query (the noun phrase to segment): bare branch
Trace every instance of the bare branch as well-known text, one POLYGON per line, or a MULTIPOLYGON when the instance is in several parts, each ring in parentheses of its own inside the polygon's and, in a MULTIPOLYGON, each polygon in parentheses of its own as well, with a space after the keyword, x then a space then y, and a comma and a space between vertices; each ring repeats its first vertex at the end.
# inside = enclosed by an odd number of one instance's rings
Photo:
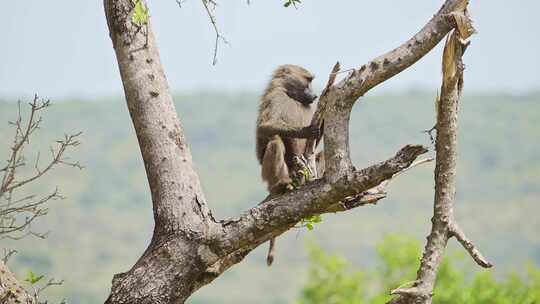
POLYGON ((334 183, 329 183, 323 178, 307 184, 298 190, 283 195, 252 208, 238 219, 230 219, 222 222, 223 232, 217 238, 223 240, 219 246, 224 246, 223 250, 229 253, 253 244, 253 242, 262 242, 285 231, 303 219, 318 214, 346 210, 373 202, 381 198, 382 193, 366 194, 354 204, 347 206, 335 202, 342 202, 348 197, 360 194, 371 189, 392 177, 397 173, 409 167, 419 155, 428 152, 423 146, 410 145, 401 149, 393 158, 367 168, 352 172, 334 183))
POLYGON ((65 135, 65 139, 56 141, 59 146, 57 151, 51 148, 52 159, 44 169, 40 170, 37 163, 39 160, 39 153, 36 163, 35 168, 37 172, 34 176, 30 177, 19 182, 13 183, 8 186, 6 185, 2 192, 9 192, 31 182, 39 178, 59 164, 74 167, 80 169, 84 168, 77 162, 73 163, 66 160, 62 158, 67 148, 72 147, 77 147, 80 143, 76 138, 82 134, 82 132, 80 132, 72 135, 65 135))
POLYGON ((45 285, 33 287, 33 294, 32 296, 35 303, 40 304, 47 304, 47 302, 40 302, 40 297, 43 292, 51 287, 63 285, 64 281, 65 280, 55 280, 54 278, 50 278, 45 285))
POLYGON ((393 178, 406 172, 413 168, 422 164, 430 162, 434 160, 433 158, 425 158, 414 162, 408 167, 394 174, 391 178, 384 181, 377 186, 366 191, 360 194, 347 197, 342 201, 330 206, 327 212, 336 212, 347 211, 357 207, 366 205, 371 204, 375 205, 380 200, 386 198, 387 194, 386 189, 388 185, 393 178))
POLYGON ((316 121, 320 121, 320 117, 324 115, 326 104, 325 98, 337 99, 350 104, 354 103, 357 99, 372 88, 399 73, 409 67, 425 55, 443 39, 445 35, 454 28, 455 22, 449 18, 450 14, 461 7, 464 0, 447 0, 438 12, 420 31, 407 41, 393 50, 372 60, 366 64, 355 70, 347 77, 334 86, 332 84, 338 71, 333 71, 330 75, 329 83, 321 96, 321 100, 318 107, 322 107, 322 109, 317 109, 316 121), (330 94, 334 96, 327 96, 330 94))
POLYGON ((219 30, 214 12, 217 5, 216 1, 210 0, 201 0, 203 4, 212 25, 214 29, 216 37, 215 36, 215 41, 213 59, 213 65, 217 65, 217 57, 219 42, 221 39, 223 43, 228 44, 228 42, 219 30), (211 9, 209 5, 213 6, 211 9))
POLYGON ((2 260, 5 265, 11 257, 13 255, 17 253, 17 251, 13 249, 5 249, 4 247, 4 258, 3 256, 2 260))
MULTIPOLYGON (((325 118, 324 137, 324 145, 326 166, 325 175, 332 180, 337 179, 345 172, 349 171, 353 167, 348 144, 348 124, 352 107, 358 98, 377 85, 406 69, 421 58, 443 39, 446 34, 454 28, 456 22, 449 14, 457 10, 464 0, 447 0, 438 12, 417 34, 397 48, 372 60, 358 69, 351 72, 343 79, 336 84, 329 86, 320 100, 317 111, 325 118)), ((313 162, 313 156, 311 155, 306 159, 310 160, 310 167, 313 162)))
POLYGON ((429 158, 420 159, 420 160, 414 162, 407 168, 395 174, 395 176, 397 176, 408 171, 409 170, 417 166, 434 161, 435 160, 433 157, 429 157, 429 158))
POLYGON ((431 233, 428 235, 420 267, 417 274, 417 281, 411 288, 397 289, 391 292, 401 296, 394 299, 389 303, 400 303, 407 304, 412 303, 427 304, 431 303, 432 292, 434 288, 438 269, 441 263, 448 240, 453 236, 458 240, 480 266, 487 268, 493 266, 480 253, 459 227, 453 215, 453 205, 455 200, 456 186, 457 140, 457 127, 458 107, 463 85, 463 67, 462 56, 469 42, 464 42, 473 31, 470 21, 466 12, 468 0, 460 1, 458 8, 462 11, 453 12, 452 17, 465 16, 458 22, 464 22, 468 20, 469 24, 461 24, 448 38, 445 45, 443 56, 443 78, 440 98, 437 99, 436 150, 435 187, 434 210, 431 233))
POLYGON ((457 223, 453 222, 449 227, 450 231, 450 235, 455 237, 470 255, 476 263, 480 266, 484 268, 490 268, 494 265, 488 261, 480 252, 476 247, 473 242, 468 239, 465 234, 458 225, 457 223))
POLYGON ((324 213, 331 213, 342 212, 350 210, 361 206, 368 205, 372 204, 373 205, 377 204, 379 200, 386 198, 387 192, 371 193, 367 191, 357 195, 355 195, 344 198, 344 200, 330 206, 324 213))
MULTIPOLYGON (((323 129, 323 120, 327 105, 328 101, 327 94, 329 90, 334 83, 338 73, 339 73, 341 67, 339 62, 336 62, 331 72, 327 83, 320 96, 316 111, 313 116, 311 123, 311 125, 316 125, 323 129)), ((308 166, 313 173, 314 171, 314 178, 320 178, 317 174, 318 170, 317 169, 316 159, 315 153, 319 139, 309 139, 306 143, 306 150, 304 155, 308 162, 308 166)))
POLYGON ((71 162, 65 156, 67 149, 78 146, 80 142, 76 139, 81 133, 70 135, 65 135, 64 139, 56 141, 58 147, 55 151, 51 146, 51 159, 42 170, 39 165, 41 154, 37 153, 33 166, 35 173, 29 177, 18 179, 18 170, 26 165, 24 150, 31 140, 31 136, 41 125, 42 119, 39 113, 50 106, 50 101, 41 99, 36 95, 30 104, 30 111, 27 122, 23 125, 23 120, 20 101, 18 105, 18 115, 15 121, 10 123, 15 129, 11 150, 6 167, 2 169, 3 174, 0 185, 0 239, 10 239, 17 240, 32 235, 41 238, 46 237, 47 233, 38 233, 31 230, 32 223, 38 218, 47 214, 48 209, 43 206, 50 200, 62 199, 64 197, 58 193, 58 188, 49 194, 37 199, 35 194, 26 195, 20 198, 15 198, 15 192, 21 188, 40 178, 57 166, 62 165, 83 169, 79 162, 71 162))

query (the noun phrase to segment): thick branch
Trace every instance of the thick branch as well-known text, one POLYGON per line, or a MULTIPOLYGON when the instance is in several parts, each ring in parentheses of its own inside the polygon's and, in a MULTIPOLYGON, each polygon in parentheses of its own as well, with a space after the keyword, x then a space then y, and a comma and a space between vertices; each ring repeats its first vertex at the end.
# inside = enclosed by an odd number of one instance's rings
POLYGON ((300 189, 286 194, 250 209, 239 218, 224 221, 221 233, 217 235, 215 242, 219 250, 225 253, 229 253, 245 247, 264 242, 270 238, 285 231, 304 218, 317 214, 346 210, 380 199, 380 195, 366 193, 367 199, 357 204, 343 205, 339 208, 335 204, 351 196, 365 192, 391 178, 397 173, 408 168, 419 155, 428 152, 424 146, 405 146, 392 158, 367 168, 352 172, 333 183, 328 182, 325 178, 307 184, 300 189))
POLYGON ((466 0, 447 0, 441 8, 423 28, 415 35, 407 41, 395 49, 387 53, 372 60, 353 73, 349 79, 345 79, 339 86, 345 90, 350 96, 351 102, 364 94, 372 88, 408 68, 428 53, 432 49, 454 28, 455 24, 454 20, 450 18, 450 14, 461 8, 466 0))
MULTIPOLYGON (((350 170, 352 166, 349 154, 348 133, 348 121, 350 117, 350 112, 356 100, 372 88, 399 73, 409 67, 424 56, 440 42, 448 32, 454 28, 455 22, 451 14, 463 6, 464 0, 447 0, 438 12, 417 34, 397 48, 383 55, 376 58, 354 71, 334 86, 330 86, 320 98, 317 113, 322 112, 325 122, 324 139, 326 164, 325 175, 332 180, 339 178, 341 174, 350 170)), ((309 151, 306 158, 312 159, 313 152, 309 151)), ((331 82, 333 81, 331 74, 331 82)))

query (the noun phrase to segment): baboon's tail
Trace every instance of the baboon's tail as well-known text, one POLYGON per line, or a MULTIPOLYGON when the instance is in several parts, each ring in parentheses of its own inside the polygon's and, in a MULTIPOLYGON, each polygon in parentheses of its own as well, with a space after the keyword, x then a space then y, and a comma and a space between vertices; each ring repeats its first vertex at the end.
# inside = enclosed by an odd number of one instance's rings
POLYGON ((270 240, 268 253, 267 256, 267 266, 271 266, 274 260, 275 246, 275 238, 271 238, 270 240))

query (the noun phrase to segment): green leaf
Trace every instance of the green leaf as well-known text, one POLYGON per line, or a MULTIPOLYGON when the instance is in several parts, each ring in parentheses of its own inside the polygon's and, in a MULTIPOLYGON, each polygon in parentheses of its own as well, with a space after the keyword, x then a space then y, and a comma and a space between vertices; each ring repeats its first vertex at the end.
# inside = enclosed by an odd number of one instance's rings
POLYGON ((139 26, 141 26, 148 23, 149 15, 149 10, 142 1, 143 0, 138 0, 134 1, 135 5, 132 17, 132 22, 139 26))
POLYGON ((287 0, 284 4, 283 6, 285 7, 289 7, 292 4, 296 9, 296 5, 301 3, 301 1, 299 0, 287 0))
POLYGON ((29 270, 27 276, 28 277, 23 280, 27 282, 28 282, 32 285, 36 284, 38 282, 45 277, 44 276, 44 275, 35 276, 37 275, 31 270, 29 270))
POLYGON ((305 167, 302 171, 302 173, 303 177, 307 180, 309 180, 311 176, 310 175, 309 170, 306 168, 305 167))
POLYGON ((309 230, 311 230, 310 231, 314 229, 314 224, 322 222, 322 218, 321 215, 316 215, 302 219, 301 224, 309 230))

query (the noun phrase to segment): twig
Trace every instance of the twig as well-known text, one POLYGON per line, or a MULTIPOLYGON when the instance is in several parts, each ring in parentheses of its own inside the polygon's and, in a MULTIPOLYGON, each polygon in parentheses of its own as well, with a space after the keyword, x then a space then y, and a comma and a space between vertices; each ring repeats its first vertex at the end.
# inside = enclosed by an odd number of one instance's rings
POLYGON ((17 251, 13 249, 4 249, 4 256, 2 260, 4 264, 8 264, 7 263, 11 256, 17 253, 17 251))
POLYGON ((326 95, 331 86, 334 84, 337 74, 341 73, 340 72, 340 68, 341 68, 339 61, 338 60, 334 66, 329 76, 329 78, 325 87, 322 93, 321 94, 321 98, 326 95))
POLYGON ((212 10, 214 10, 217 5, 216 1, 210 0, 201 0, 203 4, 205 9, 214 29, 216 35, 214 48, 213 61, 213 65, 216 65, 217 61, 217 57, 219 42, 220 38, 225 44, 229 44, 227 40, 221 34, 218 28, 215 16, 212 10), (210 9, 209 4, 208 6, 209 3, 213 5, 213 9, 210 9))
POLYGON ((413 168, 414 167, 421 165, 425 163, 431 162, 435 160, 433 157, 428 157, 430 158, 426 158, 418 160, 414 162, 408 167, 401 171, 395 174, 394 173, 394 177, 399 175, 413 168))
POLYGON ((435 139, 433 135, 433 131, 436 131, 437 128, 435 124, 432 128, 425 130, 422 131, 422 133, 427 133, 429 136, 431 144, 434 144, 435 143, 435 139))

